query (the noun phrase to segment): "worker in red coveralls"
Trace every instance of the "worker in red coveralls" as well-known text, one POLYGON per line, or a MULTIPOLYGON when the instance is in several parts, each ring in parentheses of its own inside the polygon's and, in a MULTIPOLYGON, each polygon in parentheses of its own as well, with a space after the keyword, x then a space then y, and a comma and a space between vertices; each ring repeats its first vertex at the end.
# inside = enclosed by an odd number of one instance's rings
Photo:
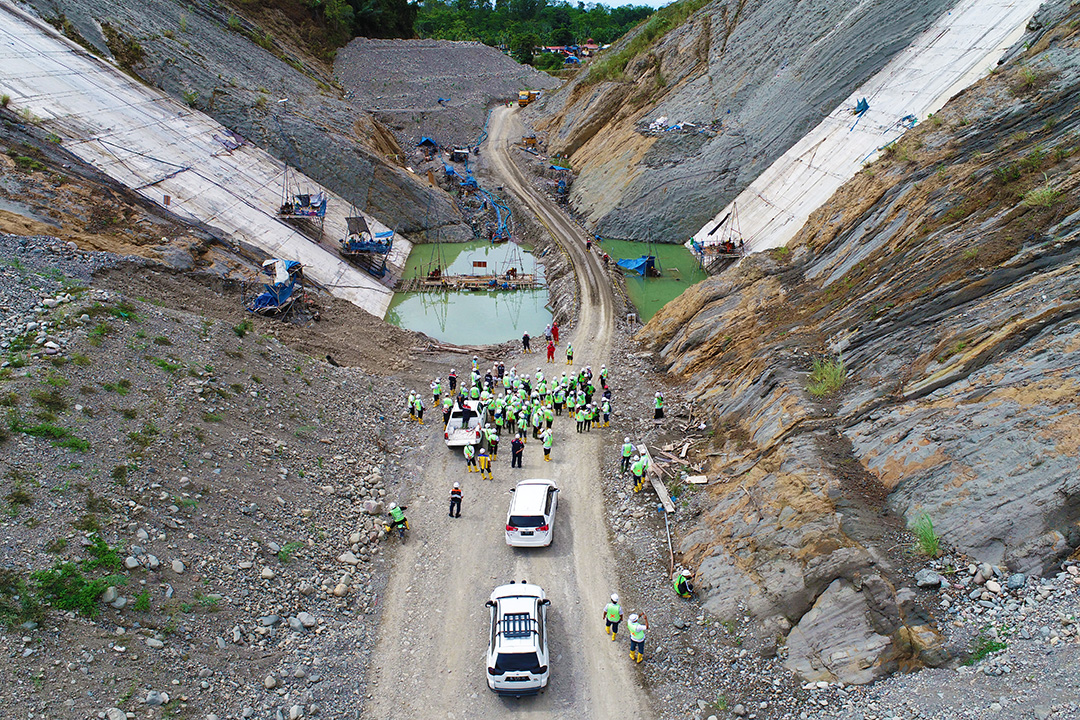
POLYGON ((549 340, 547 347, 547 362, 553 362, 555 354, 555 347, 554 342, 549 340))
POLYGON ((556 345, 559 341, 559 328, 557 322, 552 321, 552 328, 553 340, 556 345))

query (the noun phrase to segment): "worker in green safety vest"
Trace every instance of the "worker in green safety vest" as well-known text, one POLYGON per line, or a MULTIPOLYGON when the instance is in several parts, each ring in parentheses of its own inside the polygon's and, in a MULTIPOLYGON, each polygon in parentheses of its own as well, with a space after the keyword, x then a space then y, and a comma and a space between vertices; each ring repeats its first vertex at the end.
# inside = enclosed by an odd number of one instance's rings
POLYGON ((621 473, 625 474, 629 471, 631 459, 633 453, 634 447, 629 437, 625 437, 622 447, 622 452, 621 473))
POLYGON ((617 638, 618 626, 622 618, 618 594, 611 594, 610 601, 606 606, 604 610, 604 616, 606 624, 606 631, 611 637, 613 642, 617 638))
POLYGON ((543 440, 544 460, 546 462, 551 460, 550 454, 553 443, 553 431, 549 428, 544 431, 542 436, 543 440))
POLYGON ((648 628, 648 621, 645 613, 640 613, 640 619, 638 614, 631 614, 628 619, 627 627, 631 639, 630 648, 630 657, 637 663, 643 662, 644 657, 643 653, 645 640, 645 633, 648 628))
POLYGON ((388 514, 390 518, 390 529, 403 525, 408 529, 408 523, 404 513, 408 506, 399 506, 395 503, 391 503, 388 510, 388 514))
POLYGON ((447 394, 442 400, 443 422, 444 426, 449 423, 450 414, 451 414, 453 406, 453 397, 447 394))
POLYGON ((463 450, 468 472, 472 472, 476 471, 475 449, 472 444, 464 444, 463 450))
POLYGON ((693 586, 685 571, 680 568, 674 575, 673 585, 676 593, 681 597, 688 598, 692 597, 694 590, 693 586))
POLYGON ((664 399, 661 392, 656 392, 654 406, 654 420, 662 420, 664 416, 664 399))
POLYGON ((634 478, 634 493, 639 492, 643 487, 643 483, 645 471, 645 465, 641 458, 635 455, 632 460, 631 469, 631 473, 634 478))

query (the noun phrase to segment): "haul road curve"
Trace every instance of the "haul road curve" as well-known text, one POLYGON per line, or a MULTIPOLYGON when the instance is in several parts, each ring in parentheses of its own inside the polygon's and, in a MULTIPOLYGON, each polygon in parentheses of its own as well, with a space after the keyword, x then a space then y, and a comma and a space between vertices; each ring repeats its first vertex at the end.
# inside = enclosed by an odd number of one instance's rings
MULTIPOLYGON (((414 496, 407 499, 412 532, 405 546, 393 549, 393 573, 386 588, 379 638, 372 662, 370 699, 364 715, 370 718, 461 718, 480 720, 517 716, 544 718, 574 717, 594 720, 656 717, 641 681, 640 669, 629 660, 625 625, 619 643, 611 643, 603 630, 602 611, 610 592, 618 590, 613 551, 603 513, 603 499, 598 482, 600 462, 618 445, 606 429, 578 435, 567 417, 556 418, 553 462, 544 463, 538 441, 530 438, 524 453, 524 468, 510 471, 508 440, 494 465, 494 482, 466 472, 460 451, 452 452, 443 445, 439 414, 433 411, 421 445, 411 450, 418 479, 414 496), (488 633, 488 609, 483 605, 493 587, 513 579, 534 582, 544 587, 552 602, 548 615, 552 673, 548 690, 537 698, 498 698, 487 688, 484 662, 488 633), (506 547, 503 530, 510 486, 531 476, 555 479, 561 491, 553 545, 546 549, 519 550, 506 547), (454 480, 461 482, 465 495, 461 519, 447 518, 447 493, 454 480)), ((573 336, 576 366, 606 364, 610 353, 614 297, 596 256, 585 251, 583 232, 529 185, 507 154, 507 139, 520 135, 520 125, 510 109, 498 108, 491 117, 486 153, 495 172, 502 176, 506 186, 545 224, 573 260, 583 301, 573 336)), ((538 366, 557 374, 566 369, 565 362, 546 365, 541 351, 517 360, 518 370, 533 373, 538 366)), ((622 382, 613 378, 616 394, 622 382)), ((624 601, 624 615, 632 609, 624 601)))

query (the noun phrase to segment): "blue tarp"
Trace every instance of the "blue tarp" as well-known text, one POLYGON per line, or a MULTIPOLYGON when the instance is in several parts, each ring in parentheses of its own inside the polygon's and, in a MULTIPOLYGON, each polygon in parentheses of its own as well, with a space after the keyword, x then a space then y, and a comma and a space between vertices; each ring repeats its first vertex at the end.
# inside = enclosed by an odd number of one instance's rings
POLYGON ((257 296, 249 309, 252 312, 279 310, 290 301, 296 289, 296 280, 293 276, 288 283, 277 285, 265 284, 263 293, 257 296))
POLYGON ((630 270, 644 277, 655 267, 655 257, 646 255, 635 259, 621 259, 617 261, 617 265, 625 269, 630 270))
POLYGON ((417 146, 425 146, 437 147, 437 144, 432 138, 424 136, 417 144, 417 146))

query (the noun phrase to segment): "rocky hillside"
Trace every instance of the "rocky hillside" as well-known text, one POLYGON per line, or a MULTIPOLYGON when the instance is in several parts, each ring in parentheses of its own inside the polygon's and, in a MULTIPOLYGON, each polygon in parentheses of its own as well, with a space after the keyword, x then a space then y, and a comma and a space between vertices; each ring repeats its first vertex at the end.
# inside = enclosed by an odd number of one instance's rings
MULTIPOLYGON (((678 544, 685 560, 699 569, 709 609, 723 617, 748 613, 760 619, 765 634, 786 637, 789 666, 812 679, 862 682, 898 666, 942 660, 934 627, 948 617, 949 608, 909 589, 921 561, 907 551, 916 538, 906 528, 921 524, 924 541, 936 538, 949 550, 988 564, 976 583, 1008 570, 1038 575, 1080 547, 1077 404, 1080 295, 1080 9, 1061 3, 1055 21, 1026 36, 1015 59, 952 101, 929 121, 912 130, 816 213, 789 247, 750 257, 739 266, 695 286, 657 314, 638 336, 665 368, 687 384, 716 434, 707 459, 714 482, 696 496, 697 518, 678 544)), ((997 598, 984 592, 988 617, 995 616, 997 598)))
MULTIPOLYGON (((391 133, 335 87, 331 69, 304 52, 302 41, 287 34, 292 25, 285 17, 263 28, 246 18, 244 13, 213 2, 165 0, 120 3, 101 0, 27 0, 33 10, 90 51, 111 59, 130 74, 184 101, 328 187, 395 229, 410 235, 440 227, 443 239, 465 239, 473 236, 448 195, 405 170, 405 155, 391 133)), ((259 20, 269 23, 267 12, 258 12, 259 20)))
POLYGON ((573 206, 604 235, 654 241, 683 242, 849 94, 953 4, 947 0, 919 0, 909 3, 830 1, 809 7, 794 0, 766 0, 755 4, 739 0, 713 0, 705 3, 688 0, 659 12, 595 61, 592 68, 526 113, 549 136, 549 151, 568 153, 579 176, 570 196, 573 206), (691 123, 680 130, 650 132, 649 124, 661 116, 670 124, 691 123), (697 7, 680 25, 673 24, 697 7))

